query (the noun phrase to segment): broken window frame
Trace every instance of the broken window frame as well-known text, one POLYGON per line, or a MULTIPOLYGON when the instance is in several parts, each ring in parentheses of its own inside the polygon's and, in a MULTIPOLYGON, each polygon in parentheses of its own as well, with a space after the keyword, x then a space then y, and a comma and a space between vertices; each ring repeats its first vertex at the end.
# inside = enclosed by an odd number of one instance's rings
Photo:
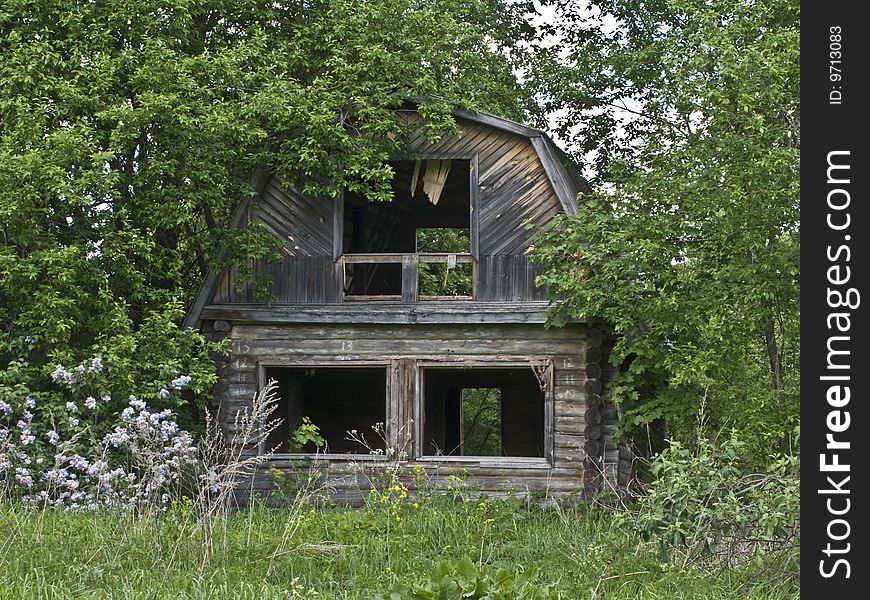
MULTIPOLYGON (((380 360, 351 360, 331 361, 313 357, 300 357, 295 360, 258 362, 258 390, 266 386, 266 370, 270 368, 382 368, 386 370, 385 400, 385 435, 388 447, 407 449, 408 455, 401 462, 464 464, 468 466, 531 469, 550 469, 554 464, 554 426, 555 392, 554 363, 552 359, 534 359, 488 360, 477 357, 452 356, 450 360, 424 359, 406 356, 380 360), (424 369, 501 369, 524 368, 534 369, 539 379, 544 381, 544 457, 498 456, 458 456, 426 455, 423 441, 424 391, 424 369), (413 375, 413 394, 406 398, 398 397, 404 385, 396 379, 396 370, 400 361, 410 361, 413 375), (411 423, 396 422, 395 418, 401 412, 411 417, 411 423), (409 435, 412 439, 408 445, 402 439, 409 435)), ((270 460, 309 460, 315 458, 334 462, 375 461, 388 461, 389 457, 369 454, 328 453, 273 453, 270 460)), ((267 452, 263 441, 258 448, 258 454, 263 455, 267 452)))
POLYGON ((417 360, 415 391, 412 408, 414 440, 413 450, 414 460, 420 462, 461 463, 479 466, 492 466, 503 467, 509 465, 521 468, 551 468, 554 460, 554 410, 555 404, 554 367, 552 359, 520 361, 522 360, 492 361, 476 359, 464 360, 459 359, 449 362, 434 360, 417 360), (447 370, 467 369, 503 369, 526 368, 534 370, 537 377, 542 382, 544 416, 543 421, 543 457, 505 456, 470 456, 426 455, 424 445, 425 393, 425 371, 442 369, 447 370))
MULTIPOLYGON (((288 362, 271 361, 257 363, 258 383, 258 390, 262 390, 266 385, 268 381, 266 374, 267 370, 279 368, 292 369, 331 369, 360 368, 381 369, 385 370, 384 427, 384 435, 388 446, 392 446, 394 442, 393 438, 395 434, 391 425, 389 416, 392 403, 391 368, 391 360, 360 360, 333 362, 328 361, 322 360, 296 360, 288 362)), ((336 461, 383 461, 388 460, 388 456, 365 453, 289 452, 275 452, 270 455, 270 460, 314 459, 336 461)), ((263 438, 258 446, 257 453, 261 456, 267 454, 266 442, 263 438)), ((260 423, 261 432, 266 423, 260 423)))
MULTIPOLYGON (((344 191, 337 195, 334 202, 333 255, 335 262, 335 274, 341 294, 341 302, 391 302, 414 303, 422 301, 473 301, 477 299, 478 285, 479 231, 479 195, 478 155, 447 155, 437 154, 422 156, 417 160, 440 160, 463 161, 469 163, 469 227, 470 253, 344 253, 344 224, 345 196, 344 191), (453 263, 472 263, 472 296, 419 296, 419 263, 453 263), (358 295, 346 293, 347 267, 351 264, 400 264, 402 269, 401 280, 401 293, 397 295, 358 295)), ((405 157, 394 160, 415 160, 405 157)))

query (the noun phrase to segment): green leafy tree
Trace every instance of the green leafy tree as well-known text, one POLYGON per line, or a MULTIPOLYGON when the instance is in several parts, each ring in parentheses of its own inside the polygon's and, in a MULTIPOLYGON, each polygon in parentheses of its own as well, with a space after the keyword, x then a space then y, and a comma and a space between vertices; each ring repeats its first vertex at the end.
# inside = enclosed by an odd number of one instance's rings
POLYGON ((291 183, 305 182, 310 192, 328 196, 345 187, 379 199, 389 194, 389 157, 402 152, 406 136, 395 111, 415 99, 427 134, 434 138, 454 127, 449 110, 457 104, 518 117, 534 105, 517 83, 513 69, 524 51, 514 42, 532 34, 523 17, 528 6, 494 0, 312 0, 266 3, 253 0, 106 0, 9 0, 0 7, 0 264, 0 369, 16 362, 17 394, 43 387, 56 363, 72 364, 102 355, 115 380, 142 397, 153 397, 168 374, 190 373, 195 397, 203 398, 213 380, 207 343, 198 335, 177 327, 207 268, 273 255, 274 240, 258 227, 231 228, 232 214, 240 199, 252 193, 247 183, 256 167, 269 168, 291 183), (221 247, 230 251, 221 263, 221 247))
POLYGON ((541 280, 562 303, 552 317, 557 324, 570 317, 599 318, 617 336, 611 359, 620 367, 610 395, 623 406, 625 430, 666 421, 670 435, 690 437, 702 402, 711 426, 728 424, 741 430, 759 461, 790 433, 798 417, 799 353, 799 4, 793 0, 756 1, 632 0, 590 2, 588 7, 572 2, 552 2, 562 22, 560 55, 541 56, 537 86, 548 95, 548 107, 561 115, 560 133, 591 170, 596 193, 583 197, 577 218, 561 220, 543 236, 536 255, 546 268, 541 280))

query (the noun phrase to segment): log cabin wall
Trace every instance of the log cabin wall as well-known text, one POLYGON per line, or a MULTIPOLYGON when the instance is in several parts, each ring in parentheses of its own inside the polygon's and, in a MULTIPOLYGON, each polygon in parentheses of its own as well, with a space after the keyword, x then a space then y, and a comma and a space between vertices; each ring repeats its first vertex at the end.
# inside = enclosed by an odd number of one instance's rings
MULTIPOLYGON (((433 325, 327 324, 283 324, 279 325, 209 321, 203 324, 206 332, 217 332, 232 339, 231 354, 220 363, 216 397, 222 407, 225 434, 232 435, 233 414, 249 405, 270 367, 345 367, 352 365, 384 368, 387 374, 387 397, 385 411, 389 444, 408 452, 407 471, 418 464, 423 466, 431 482, 444 484, 450 474, 467 473, 466 483, 490 495, 504 495, 513 490, 520 493, 535 491, 558 496, 583 494, 587 419, 600 420, 595 412, 588 412, 586 389, 596 382, 587 376, 587 329, 580 325, 549 329, 537 325, 465 324, 433 325), (425 457, 415 438, 415 415, 420 415, 419 371, 436 365, 457 368, 482 368, 509 365, 531 369, 531 365, 552 365, 548 374, 544 442, 550 447, 544 458, 508 457, 425 457)), ((374 470, 377 464, 363 454, 346 456, 330 455, 318 463, 326 473, 336 501, 358 502, 368 489, 363 475, 348 472, 352 461, 374 470)), ((265 470, 255 475, 253 491, 267 494, 273 490, 273 477, 265 470)), ((295 465, 293 455, 278 455, 268 464, 292 471, 295 465)), ((349 390, 349 403, 354 391, 349 390)))

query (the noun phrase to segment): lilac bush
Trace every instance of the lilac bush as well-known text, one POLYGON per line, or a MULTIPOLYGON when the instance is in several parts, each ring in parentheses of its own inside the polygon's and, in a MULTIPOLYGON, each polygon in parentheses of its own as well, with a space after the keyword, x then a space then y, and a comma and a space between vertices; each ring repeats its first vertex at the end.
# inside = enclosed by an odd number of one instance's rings
MULTIPOLYGON (((30 395, 17 407, 13 401, 0 400, 0 496, 15 497, 26 503, 87 510, 109 509, 143 509, 165 507, 185 468, 197 462, 197 450, 192 434, 179 428, 170 409, 151 410, 146 401, 131 395, 125 408, 115 418, 114 428, 100 437, 94 425, 99 421, 104 431, 106 407, 111 401, 111 396, 103 394, 99 405, 95 396, 89 395, 80 402, 66 401, 63 416, 49 410, 42 411, 30 395)), ((77 394, 89 373, 99 373, 103 368, 102 358, 96 356, 87 366, 81 364, 69 369, 58 363, 51 377, 56 383, 77 394)), ((188 375, 179 375, 154 394, 161 399, 186 387, 192 381, 188 375)))

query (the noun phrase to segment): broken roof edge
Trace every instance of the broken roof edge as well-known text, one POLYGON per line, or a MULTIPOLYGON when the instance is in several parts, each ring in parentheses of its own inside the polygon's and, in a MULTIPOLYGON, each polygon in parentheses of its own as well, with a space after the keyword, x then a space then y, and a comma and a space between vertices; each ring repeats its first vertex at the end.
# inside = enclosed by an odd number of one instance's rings
POLYGON ((501 117, 487 113, 457 108, 450 111, 454 116, 478 123, 513 134, 529 138, 563 208, 567 215, 572 216, 578 211, 577 198, 580 193, 589 191, 588 184, 576 168, 569 156, 559 148, 548 134, 541 130, 501 117))

